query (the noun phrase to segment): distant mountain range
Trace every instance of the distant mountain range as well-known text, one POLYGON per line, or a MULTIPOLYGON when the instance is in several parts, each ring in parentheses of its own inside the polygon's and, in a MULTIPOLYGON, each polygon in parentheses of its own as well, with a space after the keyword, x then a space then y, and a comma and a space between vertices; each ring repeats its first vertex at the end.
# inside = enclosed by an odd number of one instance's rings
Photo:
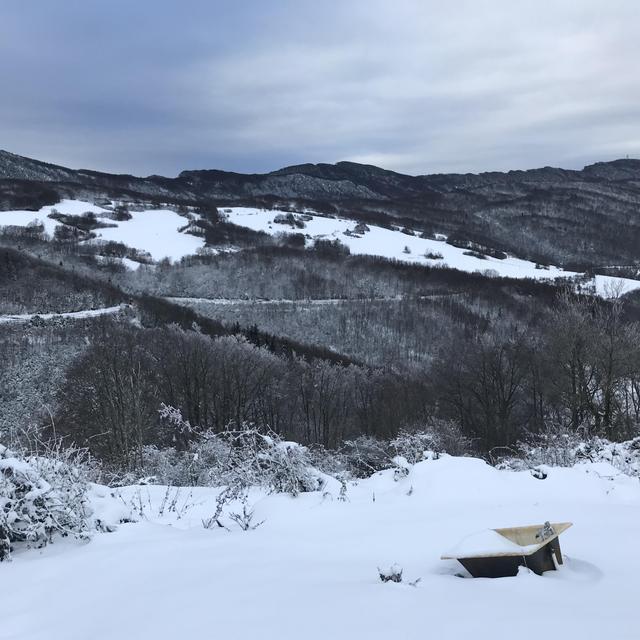
POLYGON ((215 170, 184 171, 176 178, 157 176, 142 177, 71 169, 0 151, 0 210, 23 208, 33 209, 66 198, 98 200, 104 198, 201 206, 228 206, 234 204, 275 207, 307 207, 328 213, 342 213, 368 222, 405 224, 429 233, 440 232, 508 251, 529 259, 575 267, 640 264, 640 160, 630 159, 596 163, 578 171, 547 167, 525 171, 410 176, 368 165, 346 162, 331 164, 305 164, 288 167, 264 174, 244 174, 215 170))

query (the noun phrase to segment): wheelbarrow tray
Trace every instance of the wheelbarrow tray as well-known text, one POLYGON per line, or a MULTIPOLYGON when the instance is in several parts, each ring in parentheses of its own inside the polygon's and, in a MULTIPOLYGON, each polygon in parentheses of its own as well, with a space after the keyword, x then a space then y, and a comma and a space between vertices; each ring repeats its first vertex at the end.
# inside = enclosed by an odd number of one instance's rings
POLYGON ((559 523, 551 523, 553 534, 541 539, 537 537, 544 525, 540 524, 509 528, 490 529, 466 538, 450 552, 440 558, 445 559, 457 559, 473 577, 500 577, 515 576, 521 566, 527 567, 539 575, 546 571, 555 570, 559 564, 563 564, 559 540, 559 535, 571 526, 569 521, 559 523))

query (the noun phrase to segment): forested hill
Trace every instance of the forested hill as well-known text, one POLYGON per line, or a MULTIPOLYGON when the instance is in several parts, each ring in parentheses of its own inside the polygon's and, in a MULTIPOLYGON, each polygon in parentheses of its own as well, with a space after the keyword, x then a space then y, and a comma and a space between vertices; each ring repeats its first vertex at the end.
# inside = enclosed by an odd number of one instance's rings
POLYGON ((158 176, 138 177, 64 168, 0 151, 0 209, 38 208, 64 197, 94 199, 101 197, 207 205, 255 204, 270 206, 302 205, 322 211, 356 217, 367 222, 401 222, 430 233, 440 232, 478 242, 530 259, 583 268, 619 264, 634 264, 640 260, 640 160, 627 159, 593 164, 579 171, 547 167, 525 171, 410 176, 367 165, 349 162, 298 165, 263 174, 243 174, 214 170, 184 171, 176 178, 158 176))

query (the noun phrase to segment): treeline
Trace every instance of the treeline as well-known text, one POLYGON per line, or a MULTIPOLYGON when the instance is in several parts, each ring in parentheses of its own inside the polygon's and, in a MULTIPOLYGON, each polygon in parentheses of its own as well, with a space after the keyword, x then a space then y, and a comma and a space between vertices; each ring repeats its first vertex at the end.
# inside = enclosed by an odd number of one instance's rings
POLYGON ((0 441, 6 445, 31 445, 38 440, 43 425, 51 425, 51 414, 55 409, 56 396, 62 383, 66 370, 86 347, 85 335, 91 320, 77 320, 57 319, 52 321, 14 324, 0 324, 0 441))
POLYGON ((234 425, 251 424, 262 430, 271 429, 289 439, 336 448, 345 440, 365 435, 388 439, 402 432, 428 429, 455 432, 477 452, 486 453, 541 433, 570 433, 620 440, 636 435, 640 426, 640 330, 637 323, 626 320, 621 300, 605 303, 566 295, 534 325, 498 320, 483 328, 457 333, 454 339, 442 344, 433 363, 421 370, 399 374, 384 368, 333 364, 325 360, 282 357, 239 336, 212 337, 172 325, 147 329, 108 320, 99 321, 88 338, 89 345, 68 371, 57 397, 56 430, 78 445, 86 445, 99 456, 126 469, 143 466, 139 457, 146 445, 187 447, 190 439, 207 432, 217 433, 234 425), (177 408, 192 428, 181 435, 165 426, 160 413, 162 403, 177 408))
POLYGON ((538 325, 495 323, 490 331, 458 340, 444 348, 431 372, 431 393, 441 415, 454 420, 465 434, 477 439, 479 450, 510 446, 532 434, 551 432, 580 433, 586 438, 597 435, 613 440, 620 440, 637 435, 640 425, 640 323, 628 320, 622 299, 606 302, 596 299, 580 298, 565 292, 538 325))
POLYGON ((159 265, 155 270, 145 269, 114 275, 113 280, 126 289, 161 296, 243 299, 293 299, 297 300, 331 298, 355 299, 401 296, 416 296, 467 291, 486 291, 488 296, 502 297, 500 290, 505 284, 524 295, 535 295, 549 302, 553 301, 555 286, 530 280, 488 278, 479 273, 467 273, 447 268, 406 263, 372 256, 354 256, 346 254, 337 247, 320 243, 318 249, 306 249, 285 244, 264 246, 229 254, 185 257, 180 263, 159 265))
POLYGON ((315 442, 334 448, 346 438, 364 434, 390 436, 411 424, 419 424, 424 408, 424 390, 419 382, 357 365, 342 366, 323 360, 279 357, 266 348, 253 345, 241 336, 212 338, 197 331, 186 331, 174 325, 155 329, 141 329, 129 324, 105 320, 97 323, 89 338, 89 346, 70 368, 58 395, 55 422, 57 433, 82 446, 87 446, 101 458, 126 467, 138 464, 138 458, 145 444, 176 445, 175 433, 163 425, 159 412, 162 403, 175 407, 196 431, 220 432, 232 424, 252 423, 262 428, 269 428, 288 438, 307 443, 315 442))
POLYGON ((303 300, 287 302, 277 301, 222 303, 195 300, 187 303, 199 314, 215 319, 234 332, 246 327, 251 331, 264 331, 277 336, 286 336, 311 345, 330 345, 338 352, 371 366, 388 368, 397 372, 425 371, 441 349, 466 335, 486 331, 495 319, 516 321, 532 315, 529 308, 525 316, 521 314, 518 301, 506 294, 499 310, 480 293, 440 294, 424 298, 338 300, 307 302, 303 300))
POLYGON ((275 354, 287 358, 321 359, 336 364, 345 365, 355 363, 352 359, 321 345, 316 345, 282 336, 275 335, 263 330, 259 330, 256 326, 244 327, 237 325, 230 327, 199 314, 187 307, 175 304, 161 298, 145 295, 131 296, 130 300, 135 303, 140 323, 147 328, 151 328, 174 325, 186 330, 195 330, 210 337, 218 337, 234 335, 242 336, 254 346, 263 347, 275 354))
POLYGON ((23 252, 7 247, 0 247, 0 313, 6 314, 60 312, 75 311, 118 304, 124 301, 125 295, 115 287, 106 282, 90 278, 80 273, 64 270, 56 266, 30 256, 23 252))
POLYGON ((640 318, 634 298, 604 301, 557 291, 552 305, 538 297, 530 298, 504 285, 490 295, 468 294, 431 299, 357 303, 353 302, 316 306, 296 304, 224 305, 197 305, 227 322, 257 319, 260 326, 298 336, 307 335, 308 341, 334 344, 340 350, 372 365, 378 365, 420 381, 425 394, 426 414, 452 420, 484 451, 496 446, 510 446, 534 433, 562 430, 617 439, 634 436, 640 426, 640 318))
MULTIPOLYGON (((616 441, 637 434, 640 424, 640 307, 637 297, 607 301, 558 293, 558 287, 530 281, 516 281, 345 254, 334 247, 309 250, 277 242, 225 256, 199 256, 137 272, 98 272, 76 268, 86 257, 70 254, 59 264, 41 261, 4 249, 0 250, 0 283, 15 311, 74 310, 51 308, 52 304, 100 306, 114 302, 133 302, 135 317, 60 325, 56 331, 34 325, 19 329, 1 328, 3 363, 0 399, 5 433, 17 423, 36 423, 124 468, 140 467, 138 458, 146 445, 181 446, 158 413, 162 403, 176 407, 193 428, 192 438, 245 422, 275 430, 285 438, 332 447, 361 434, 392 439, 399 431, 445 428, 459 434, 479 452, 513 446, 518 440, 549 431, 605 436, 616 441), (210 318, 163 300, 158 295, 255 299, 345 299, 331 306, 250 304, 215 308, 210 318)), ((43 247, 33 238, 30 253, 43 247)), ((46 250, 56 251, 57 243, 46 243, 46 250)))

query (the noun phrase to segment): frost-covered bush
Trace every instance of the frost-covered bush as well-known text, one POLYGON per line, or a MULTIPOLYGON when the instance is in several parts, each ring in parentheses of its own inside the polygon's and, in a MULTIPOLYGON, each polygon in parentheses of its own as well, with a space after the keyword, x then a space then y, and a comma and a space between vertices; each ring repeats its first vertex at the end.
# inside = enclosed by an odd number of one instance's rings
POLYGON ((530 436, 526 441, 519 442, 515 448, 513 456, 508 456, 503 462, 511 467, 528 468, 541 465, 569 467, 574 465, 581 458, 579 452, 586 439, 574 431, 557 429, 540 434, 530 436))
POLYGON ((370 436, 360 436, 356 439, 346 441, 340 451, 352 476, 358 478, 365 478, 379 471, 393 467, 393 462, 388 442, 383 441, 370 436))
POLYGON ((606 462, 610 464, 621 472, 633 476, 640 476, 640 437, 620 443, 611 442, 602 438, 592 438, 587 440, 574 433, 556 433, 539 435, 529 441, 518 443, 513 456, 505 457, 498 463, 497 467, 521 470, 534 468, 540 465, 568 467, 583 462, 606 462))
POLYGON ((135 472, 128 473, 118 479, 117 485, 140 484, 152 484, 156 482, 174 486, 184 486, 197 484, 193 479, 197 473, 193 466, 193 456, 184 451, 179 451, 173 447, 160 448, 153 445, 143 446, 142 453, 143 466, 135 472))
POLYGON ((172 406, 161 403, 159 411, 158 411, 161 422, 169 433, 169 436, 172 443, 181 444, 187 444, 196 432, 188 420, 184 420, 180 410, 172 406))
POLYGON ((81 465, 75 465, 71 458, 59 455, 55 457, 23 456, 0 445, 0 560, 7 559, 10 555, 13 545, 17 543, 41 547, 52 541, 54 534, 70 535, 81 538, 89 535, 88 517, 90 512, 86 496, 87 484, 81 465))
POLYGON ((395 456, 392 460, 393 464, 393 468, 394 480, 397 481, 407 477, 410 473, 412 464, 403 456, 395 456))
POLYGON ((164 418, 168 416, 172 431, 183 435, 189 429, 191 441, 187 443, 185 449, 145 447, 142 454, 143 466, 137 473, 138 477, 148 477, 161 484, 210 486, 247 487, 259 486, 274 492, 295 494, 319 490, 323 484, 322 475, 314 466, 312 457, 308 449, 296 443, 283 441, 278 435, 270 431, 258 429, 251 424, 232 425, 226 430, 219 433, 207 432, 201 433, 182 420, 178 410, 163 405, 164 418))
POLYGON ((210 432, 205 432, 189 444, 187 450, 179 450, 174 447, 161 448, 151 445, 143 447, 142 455, 143 465, 134 475, 127 474, 128 480, 127 484, 137 483, 139 478, 146 478, 150 481, 177 486, 211 486, 217 484, 221 469, 228 459, 230 451, 229 446, 223 439, 210 432))
POLYGON ((307 448, 309 453, 312 466, 322 473, 331 476, 338 478, 351 476, 350 470, 349 461, 342 451, 327 449, 321 445, 315 444, 307 448))
POLYGON ((326 476, 332 476, 340 481, 367 477, 382 470, 393 469, 397 476, 407 473, 406 464, 412 465, 423 460, 425 451, 450 453, 454 455, 467 454, 471 449, 471 444, 450 422, 431 420, 425 429, 402 433, 390 442, 369 436, 362 436, 346 441, 339 450, 330 450, 318 445, 307 447, 287 441, 268 429, 260 429, 249 423, 231 424, 222 432, 203 431, 184 420, 178 409, 162 404, 160 411, 161 420, 168 433, 163 441, 172 443, 169 447, 146 446, 142 448, 140 468, 118 480, 117 484, 133 484, 141 481, 180 486, 224 486, 245 487, 260 486, 274 492, 285 492, 293 495, 320 489, 326 476), (401 465, 396 462, 401 458, 407 461, 401 465))
POLYGON ((395 455, 404 457, 411 464, 416 464, 424 459, 425 452, 446 453, 459 456, 469 454, 473 449, 471 440, 463 435, 457 425, 450 421, 432 418, 424 429, 409 431, 403 431, 389 443, 395 455))
POLYGON ((437 453, 445 452, 454 455, 466 455, 472 450, 472 444, 451 422, 442 420, 432 420, 424 430, 404 431, 391 441, 380 440, 370 436, 362 436, 346 442, 338 453, 349 473, 355 478, 365 478, 379 471, 392 468, 397 471, 396 458, 401 457, 412 465, 424 460, 424 453, 430 451, 437 453))
POLYGON ((402 578, 403 570, 399 566, 394 564, 387 569, 380 569, 378 566, 378 571, 379 577, 382 582, 393 582, 398 583, 402 582, 402 578))
POLYGON ((475 452, 473 439, 463 434, 460 426, 455 422, 451 420, 436 418, 429 419, 426 429, 436 440, 437 445, 435 450, 439 452, 446 453, 453 456, 463 456, 471 454, 475 452))
POLYGON ((431 433, 421 431, 417 432, 402 432, 394 439, 390 443, 391 447, 397 456, 400 456, 406 459, 408 463, 415 464, 423 460, 426 451, 438 451, 441 446, 438 437, 431 433))
POLYGON ((300 493, 319 490, 322 485, 321 475, 312 465, 311 457, 307 448, 296 443, 283 441, 279 436, 272 432, 265 433, 249 424, 243 424, 237 429, 230 429, 215 436, 228 445, 228 455, 221 467, 212 470, 218 484, 248 486, 261 486, 275 492, 289 493, 296 496, 300 493))
POLYGON ((631 440, 620 443, 610 442, 604 439, 597 438, 587 443, 583 443, 578 448, 576 454, 581 460, 598 461, 607 462, 623 473, 634 476, 640 476, 640 436, 631 440))

